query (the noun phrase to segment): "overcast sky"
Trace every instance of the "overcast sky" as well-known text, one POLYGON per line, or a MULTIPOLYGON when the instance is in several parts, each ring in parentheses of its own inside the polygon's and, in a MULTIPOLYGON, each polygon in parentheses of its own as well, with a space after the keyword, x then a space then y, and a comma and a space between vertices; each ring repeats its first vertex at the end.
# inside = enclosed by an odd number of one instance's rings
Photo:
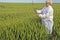
MULTIPOLYGON (((33 1, 31 0, 0 0, 0 2, 18 2, 23 3, 21 2, 27 3, 25 2, 31 3, 33 1)), ((47 0, 32 0, 35 2, 43 3, 47 0)), ((60 0, 51 0, 56 3, 60 3, 60 0)))

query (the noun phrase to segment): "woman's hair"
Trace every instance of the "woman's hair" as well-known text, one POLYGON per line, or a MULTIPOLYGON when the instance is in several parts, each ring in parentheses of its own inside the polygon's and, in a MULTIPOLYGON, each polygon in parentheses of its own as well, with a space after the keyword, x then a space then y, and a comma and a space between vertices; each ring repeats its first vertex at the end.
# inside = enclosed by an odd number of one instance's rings
POLYGON ((46 3, 50 3, 48 4, 52 5, 52 0, 47 0, 46 3))

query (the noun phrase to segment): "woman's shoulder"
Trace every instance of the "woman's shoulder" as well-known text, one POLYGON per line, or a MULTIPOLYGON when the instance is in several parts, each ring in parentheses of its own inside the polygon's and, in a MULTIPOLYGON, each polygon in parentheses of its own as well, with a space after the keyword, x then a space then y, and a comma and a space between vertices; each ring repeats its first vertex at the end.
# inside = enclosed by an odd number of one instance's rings
POLYGON ((49 10, 53 11, 53 7, 51 6, 47 7, 49 8, 49 10))

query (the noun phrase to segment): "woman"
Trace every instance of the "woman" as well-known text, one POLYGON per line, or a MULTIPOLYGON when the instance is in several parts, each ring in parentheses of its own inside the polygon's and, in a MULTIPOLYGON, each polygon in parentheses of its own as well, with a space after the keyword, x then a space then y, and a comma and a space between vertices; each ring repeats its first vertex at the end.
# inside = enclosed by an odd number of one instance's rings
POLYGON ((53 9, 51 5, 53 3, 49 0, 47 1, 46 2, 46 6, 41 10, 36 10, 37 14, 37 16, 41 17, 42 18, 42 22, 48 30, 50 35, 52 33, 53 23, 53 9))

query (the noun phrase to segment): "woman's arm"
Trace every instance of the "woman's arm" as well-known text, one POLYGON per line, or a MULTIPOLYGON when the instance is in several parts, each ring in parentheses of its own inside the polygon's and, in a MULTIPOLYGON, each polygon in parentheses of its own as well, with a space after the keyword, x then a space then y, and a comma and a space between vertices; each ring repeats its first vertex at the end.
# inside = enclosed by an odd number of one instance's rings
POLYGON ((36 10, 36 13, 39 14, 41 13, 41 10, 36 10))
POLYGON ((46 15, 44 14, 45 15, 39 14, 39 17, 44 18, 46 18, 46 15))
POLYGON ((46 14, 41 15, 43 14, 39 14, 39 17, 44 18, 48 18, 46 19, 53 18, 53 9, 49 8, 49 10, 47 10, 46 14))

